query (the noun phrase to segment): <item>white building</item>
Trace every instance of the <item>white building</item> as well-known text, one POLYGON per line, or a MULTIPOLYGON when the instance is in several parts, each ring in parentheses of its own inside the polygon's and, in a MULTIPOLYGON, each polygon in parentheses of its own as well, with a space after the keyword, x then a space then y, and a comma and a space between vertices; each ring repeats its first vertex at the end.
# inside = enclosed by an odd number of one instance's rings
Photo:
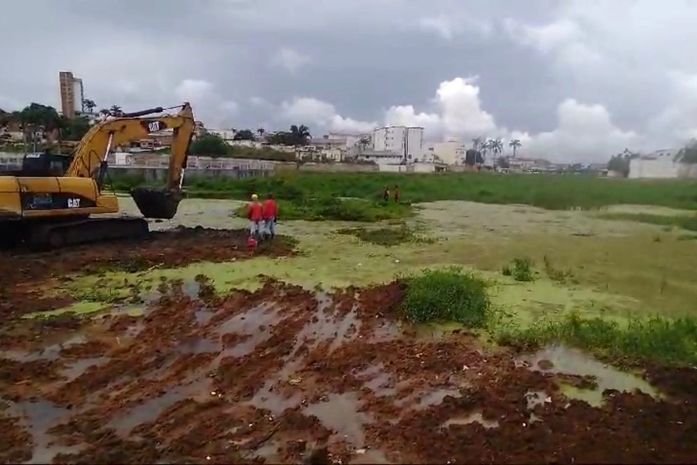
POLYGON ((441 142, 433 144, 429 149, 430 152, 444 163, 449 165, 458 164, 464 164, 465 156, 467 148, 464 144, 456 141, 449 141, 447 142, 441 142))
POLYGON ((674 149, 663 149, 630 160, 629 178, 675 178, 679 176, 681 164, 675 160, 678 150, 674 149))
POLYGON ((235 132, 235 131, 231 130, 221 129, 210 129, 207 131, 211 134, 216 135, 220 137, 224 140, 229 142, 234 140, 235 132))
POLYGON ((376 152, 387 152, 400 155, 405 163, 412 163, 421 159, 423 152, 423 135, 424 129, 420 127, 392 126, 373 129, 373 150, 376 152))

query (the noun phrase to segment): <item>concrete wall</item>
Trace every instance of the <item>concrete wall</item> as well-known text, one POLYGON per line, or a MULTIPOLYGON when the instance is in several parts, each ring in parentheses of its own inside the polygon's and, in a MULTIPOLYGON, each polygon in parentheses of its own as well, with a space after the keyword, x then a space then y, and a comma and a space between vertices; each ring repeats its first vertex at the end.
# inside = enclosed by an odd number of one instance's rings
POLYGON ((678 178, 678 164, 671 159, 666 157, 665 158, 651 159, 634 159, 630 160, 630 167, 629 178, 678 178))
POLYGON ((333 164, 319 163, 306 163, 299 166, 295 163, 289 162, 279 162, 275 164, 274 172, 292 171, 315 172, 377 172, 379 169, 377 165, 367 164, 361 164, 337 163, 333 164))
MULTIPOLYGON (((274 172, 267 170, 247 170, 225 169, 188 169, 185 173, 185 185, 186 179, 194 177, 199 178, 217 178, 221 177, 239 179, 254 177, 265 177, 272 176, 274 172)), ((144 168, 122 167, 109 166, 109 172, 119 176, 131 176, 145 179, 146 182, 164 182, 167 175, 167 169, 163 168, 144 168)))

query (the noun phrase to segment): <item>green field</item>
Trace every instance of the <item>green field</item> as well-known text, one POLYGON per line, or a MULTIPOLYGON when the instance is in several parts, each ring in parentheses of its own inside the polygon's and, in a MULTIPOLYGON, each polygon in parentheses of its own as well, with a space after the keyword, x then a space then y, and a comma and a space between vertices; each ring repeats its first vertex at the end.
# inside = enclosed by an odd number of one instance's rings
MULTIPOLYGON (((697 210, 697 180, 630 180, 568 175, 553 176, 531 175, 503 175, 476 173, 420 174, 403 175, 378 173, 344 174, 316 173, 290 173, 272 177, 238 180, 223 178, 187 178, 186 188, 192 196, 202 195, 221 198, 246 199, 252 193, 264 194, 272 191, 279 199, 296 200, 305 198, 342 197, 352 197, 370 200, 380 200, 384 187, 399 185, 403 201, 412 203, 445 200, 463 200, 499 204, 525 204, 549 209, 594 208, 616 204, 656 205, 675 208, 697 210)), ((117 179, 117 187, 123 189, 138 183, 139 179, 117 179)))

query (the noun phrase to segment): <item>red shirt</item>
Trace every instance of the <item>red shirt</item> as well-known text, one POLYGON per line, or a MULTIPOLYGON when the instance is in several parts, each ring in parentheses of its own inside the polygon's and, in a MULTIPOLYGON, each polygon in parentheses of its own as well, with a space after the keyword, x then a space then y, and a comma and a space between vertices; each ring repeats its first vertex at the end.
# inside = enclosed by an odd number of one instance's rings
POLYGON ((263 219, 267 220, 276 218, 278 213, 278 207, 276 201, 273 199, 266 199, 263 204, 263 219))
POLYGON ((248 218, 252 221, 259 221, 263 219, 262 208, 261 203, 257 202, 251 202, 248 206, 248 218))

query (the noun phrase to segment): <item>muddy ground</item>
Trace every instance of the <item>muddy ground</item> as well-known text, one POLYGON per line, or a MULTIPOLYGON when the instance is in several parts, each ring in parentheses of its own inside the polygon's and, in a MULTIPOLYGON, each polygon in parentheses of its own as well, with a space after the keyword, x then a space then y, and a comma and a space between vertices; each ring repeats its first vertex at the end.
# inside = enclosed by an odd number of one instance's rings
POLYGON ((697 458, 697 370, 647 369, 637 381, 651 386, 650 393, 611 389, 598 362, 585 360, 591 373, 565 372, 550 352, 519 354, 509 349, 485 347, 480 339, 462 330, 446 334, 420 332, 400 320, 398 310, 405 289, 398 283, 361 289, 351 288, 330 294, 311 291, 270 280, 257 292, 235 291, 219 297, 202 275, 195 284, 172 281, 160 287, 161 296, 149 304, 142 318, 115 311, 90 319, 66 317, 43 321, 14 321, 3 326, 0 336, 0 461, 103 463, 298 461, 358 463, 416 462, 464 463, 487 462, 606 462, 694 462, 697 458), (603 389, 596 407, 569 394, 569 387, 589 391, 603 389))
MULTIPOLYGON (((69 278, 69 274, 94 275, 110 271, 121 270, 131 272, 143 271, 160 267, 177 267, 196 262, 223 262, 251 257, 247 248, 247 230, 225 230, 182 227, 164 232, 151 232, 145 241, 119 241, 103 243, 98 245, 86 245, 43 253, 20 251, 0 251, 0 322, 21 316, 26 313, 50 310, 63 307, 75 301, 68 295, 61 292, 46 292, 59 287, 61 282, 69 278)), ((272 243, 261 245, 254 255, 267 255, 272 256, 287 255, 292 252, 293 242, 287 238, 280 237, 272 243)))

